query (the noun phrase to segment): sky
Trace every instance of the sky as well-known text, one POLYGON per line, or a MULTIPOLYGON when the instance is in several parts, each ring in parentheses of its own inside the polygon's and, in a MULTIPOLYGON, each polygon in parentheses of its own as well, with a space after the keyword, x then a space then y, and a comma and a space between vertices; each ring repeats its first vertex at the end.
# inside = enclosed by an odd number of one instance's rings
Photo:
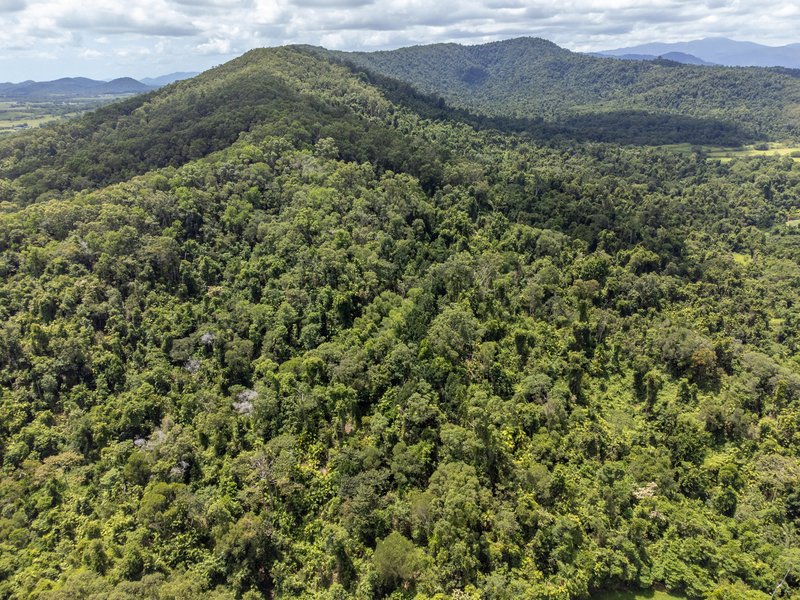
POLYGON ((799 42, 800 0, 785 0, 375 0, 0 0, 0 81, 44 80, 67 76, 85 76, 100 79, 128 76, 139 78, 179 71, 198 71, 220 64, 256 47, 303 43, 343 50, 372 50, 438 42, 480 43, 526 35, 542 37, 575 51, 595 51, 655 41, 685 41, 707 37, 727 37, 775 46, 799 42))

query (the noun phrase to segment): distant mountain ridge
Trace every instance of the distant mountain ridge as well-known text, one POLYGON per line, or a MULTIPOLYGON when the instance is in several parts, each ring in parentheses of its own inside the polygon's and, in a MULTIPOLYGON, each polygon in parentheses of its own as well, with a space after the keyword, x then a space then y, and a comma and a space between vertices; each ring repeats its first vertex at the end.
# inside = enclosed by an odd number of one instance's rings
POLYGON ((156 77, 147 77, 139 80, 146 85, 154 87, 161 87, 179 81, 192 78, 199 74, 198 72, 176 72, 167 74, 156 77))
POLYGON ((696 56, 681 52, 669 52, 662 55, 642 54, 638 54, 634 53, 628 54, 613 55, 601 53, 592 53, 593 56, 609 58, 608 57, 624 60, 644 61, 667 60, 684 64, 702 66, 719 66, 718 64, 706 61, 696 56))
POLYGON ((12 99, 46 99, 76 97, 95 97, 107 95, 120 95, 144 93, 175 82, 191 78, 199 74, 195 72, 176 72, 155 77, 149 77, 139 80, 129 77, 116 78, 110 81, 96 80, 84 77, 65 77, 50 81, 37 81, 29 80, 17 83, 0 83, 0 97, 12 99))
POLYGON ((149 91, 154 88, 129 77, 118 78, 110 81, 100 81, 82 77, 66 77, 55 80, 42 82, 28 81, 17 83, 0 83, 0 96, 8 98, 46 98, 115 95, 141 93, 149 91))
POLYGON ((710 62, 693 55, 681 52, 669 52, 658 57, 663 60, 670 60, 674 62, 678 62, 683 64, 687 64, 705 66, 715 66, 717 63, 710 62))
POLYGON ((675 52, 688 54, 707 62, 727 66, 748 66, 800 68, 800 43, 774 47, 746 41, 738 41, 725 38, 705 38, 686 42, 666 43, 657 42, 603 51, 595 54, 608 56, 623 57, 630 55, 639 55, 662 56, 675 52))
POLYGON ((535 120, 574 136, 606 141, 677 143, 681 142, 738 145, 745 139, 797 139, 800 133, 794 111, 800 103, 800 86, 794 74, 774 69, 679 64, 688 57, 663 52, 667 60, 626 61, 573 52, 543 39, 526 37, 479 45, 438 44, 375 52, 328 52, 358 69, 403 81, 423 93, 437 95, 448 105, 490 117, 535 120))

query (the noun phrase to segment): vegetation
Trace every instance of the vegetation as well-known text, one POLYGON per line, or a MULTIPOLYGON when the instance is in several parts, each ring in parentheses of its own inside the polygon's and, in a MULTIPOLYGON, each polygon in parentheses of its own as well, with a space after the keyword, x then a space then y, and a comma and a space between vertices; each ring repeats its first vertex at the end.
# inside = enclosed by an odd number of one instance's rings
POLYGON ((597 595, 593 600, 675 600, 679 597, 660 591, 654 590, 650 590, 645 592, 609 592, 597 595))
POLYGON ((557 133, 571 138, 639 144, 687 143, 718 145, 735 145, 759 139, 799 139, 800 81, 790 73, 766 69, 693 66, 666 60, 646 61, 627 61, 573 53, 542 39, 522 38, 475 46, 448 44, 410 47, 392 51, 368 53, 334 53, 338 57, 361 68, 410 83, 423 92, 439 95, 450 105, 493 117, 542 120, 549 137, 557 133))
POLYGON ((780 143, 759 143, 735 148, 700 146, 694 146, 690 144, 666 145, 662 148, 683 153, 691 154, 698 153, 710 159, 726 162, 734 158, 760 156, 776 156, 789 157, 795 160, 800 160, 800 146, 780 143))
POLYGON ((800 164, 788 157, 739 157, 727 163, 653 148, 567 142, 546 145, 477 124, 394 82, 380 85, 301 47, 256 51, 196 78, 0 144, 0 599, 138 598, 588 598, 616 590, 662 590, 686 598, 770 598, 796 598, 800 582, 800 318, 800 228, 788 225, 800 215, 800 164))
POLYGON ((178 166, 230 145, 244 132, 257 125, 266 133, 296 139, 331 136, 337 139, 343 157, 350 160, 369 161, 380 166, 413 172, 427 183, 431 176, 424 172, 439 169, 440 158, 430 155, 437 150, 425 141, 411 146, 401 142, 390 117, 394 107, 375 90, 348 76, 343 68, 332 71, 332 66, 301 51, 283 48, 271 50, 256 50, 190 80, 104 107, 83 117, 24 136, 16 136, 0 142, 0 177, 16 181, 15 199, 25 202, 119 182, 162 166, 178 166), (342 78, 334 81, 332 72, 342 78))
POLYGON ((36 127, 59 120, 75 117, 87 111, 95 109, 110 101, 108 97, 96 98, 72 99, 68 101, 40 100, 31 101, 5 100, 0 95, 0 136, 9 134, 36 127))

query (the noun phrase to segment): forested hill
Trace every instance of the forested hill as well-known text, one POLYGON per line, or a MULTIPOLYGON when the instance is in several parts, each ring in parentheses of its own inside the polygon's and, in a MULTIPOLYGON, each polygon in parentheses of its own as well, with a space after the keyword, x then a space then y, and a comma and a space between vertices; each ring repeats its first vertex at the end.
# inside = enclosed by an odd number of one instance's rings
POLYGON ((17 181, 19 195, 28 201, 41 195, 111 184, 165 165, 177 166, 228 146, 243 131, 264 123, 276 134, 293 127, 316 134, 324 130, 335 133, 345 157, 394 164, 402 157, 374 117, 393 103, 432 118, 455 118, 479 126, 527 133, 540 140, 617 142, 654 145, 678 143, 738 145, 772 136, 793 136, 800 117, 800 78, 759 69, 709 69, 667 62, 646 64, 574 54, 542 40, 523 38, 482 46, 434 45, 382 53, 345 55, 374 71, 355 79, 328 62, 344 55, 315 48, 293 47, 255 50, 195 78, 97 110, 87 116, 0 141, 0 177, 17 181), (365 137, 349 140, 344 131, 366 118, 374 120, 365 137), (458 114, 440 104, 439 95, 465 110, 458 114), (288 108, 302 123, 286 122, 288 108), (398 79, 380 77, 380 71, 398 79))
POLYGON ((186 81, 181 81, 160 90, 119 102, 73 120, 0 141, 0 177, 15 181, 8 198, 27 202, 41 196, 108 185, 163 166, 177 166, 229 146, 244 132, 258 125, 271 134, 302 138, 335 137, 344 158, 366 160, 401 170, 415 160, 419 169, 435 168, 436 161, 420 154, 426 151, 426 144, 397 147, 395 135, 376 117, 385 117, 392 108, 378 90, 350 76, 348 71, 297 48, 255 49, 239 58, 186 81))
POLYGON ((653 126, 646 117, 667 114, 711 120, 724 126, 742 126, 748 135, 762 138, 798 138, 800 134, 800 81, 767 69, 696 66, 667 61, 623 61, 571 52, 543 39, 518 38, 481 45, 440 44, 369 53, 335 53, 340 57, 361 67, 411 83, 421 91, 442 96, 450 105, 489 115, 522 118, 541 118, 569 129, 577 127, 598 127, 598 121, 607 123, 603 133, 608 140, 623 139, 636 110, 643 130, 653 126))
POLYGON ((748 158, 722 164, 647 148, 572 142, 549 146, 499 130, 472 128, 469 116, 390 83, 325 60, 305 48, 258 50, 193 79, 66 123, 0 141, 0 599, 4 600, 371 598, 434 600, 586 599, 608 591, 665 589, 692 600, 763 600, 795 598, 800 584, 800 318, 800 165, 790 159, 748 158))

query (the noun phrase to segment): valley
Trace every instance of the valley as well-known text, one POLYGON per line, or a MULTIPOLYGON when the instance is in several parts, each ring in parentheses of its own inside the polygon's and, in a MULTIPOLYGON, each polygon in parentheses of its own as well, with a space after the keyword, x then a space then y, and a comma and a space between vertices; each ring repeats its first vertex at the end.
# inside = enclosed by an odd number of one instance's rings
POLYGON ((61 120, 73 118, 114 100, 114 98, 77 98, 66 101, 57 101, 44 99, 28 101, 3 101, 0 97, 0 136, 39 127, 46 124, 61 120))

